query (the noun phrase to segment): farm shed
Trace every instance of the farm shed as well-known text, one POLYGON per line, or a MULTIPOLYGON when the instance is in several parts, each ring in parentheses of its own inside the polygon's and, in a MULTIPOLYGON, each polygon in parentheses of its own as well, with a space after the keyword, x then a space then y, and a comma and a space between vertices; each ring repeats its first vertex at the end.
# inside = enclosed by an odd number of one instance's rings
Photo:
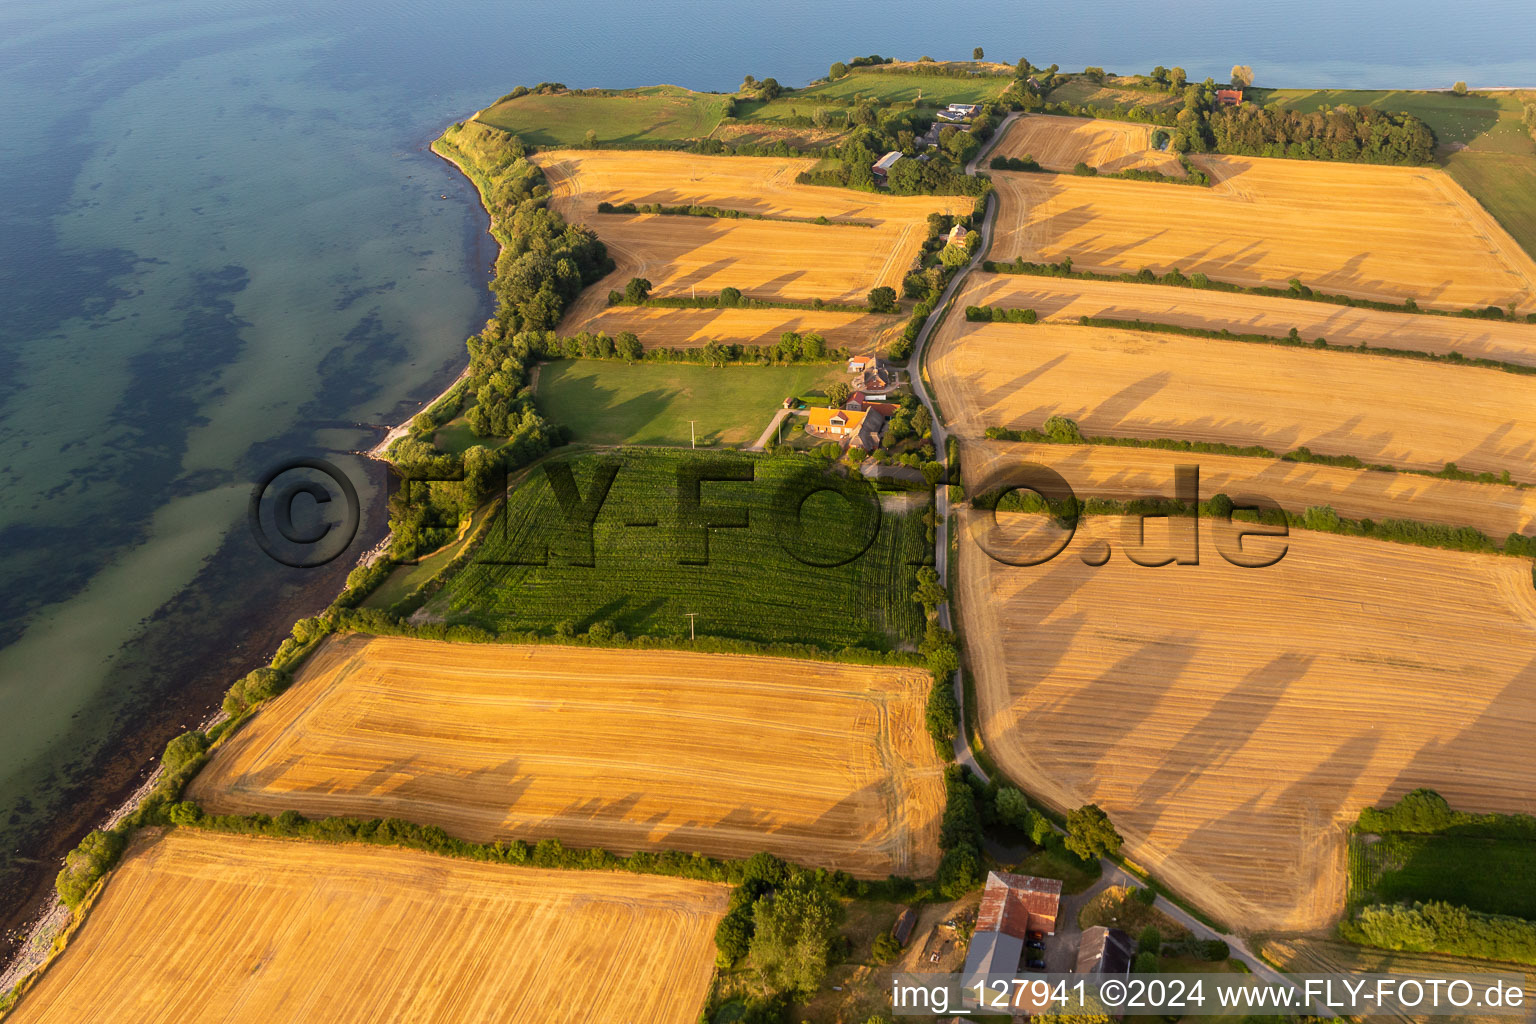
POLYGON ((1062 889, 1062 881, 993 871, 989 872, 978 914, 976 932, 996 931, 1021 937, 1032 931, 1054 934, 1062 889))
POLYGON ((1093 926, 1083 931, 1074 973, 1081 975, 1095 974, 1120 976, 1130 974, 1135 942, 1124 931, 1103 926, 1093 926))

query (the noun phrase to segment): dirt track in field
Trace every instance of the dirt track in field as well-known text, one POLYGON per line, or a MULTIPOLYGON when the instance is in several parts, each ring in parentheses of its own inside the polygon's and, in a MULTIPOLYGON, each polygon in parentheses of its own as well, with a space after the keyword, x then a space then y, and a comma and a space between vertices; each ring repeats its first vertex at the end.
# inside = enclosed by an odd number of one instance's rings
POLYGON ((1341 910, 1344 892, 1344 829, 1363 806, 1389 803, 1414 787, 1432 786, 1459 809, 1510 812, 1536 812, 1536 767, 1525 754, 1536 719, 1536 596, 1527 560, 1424 549, 1317 533, 1293 533, 1286 556, 1270 569, 1236 569, 1205 546, 1199 566, 1142 567, 1126 560, 1121 520, 1090 517, 1064 553, 1042 567, 1005 567, 982 553, 969 530, 979 513, 965 514, 956 584, 969 664, 975 673, 985 749, 1005 772, 1060 809, 1098 802, 1127 837, 1127 855, 1241 931, 1324 928, 1341 910), (1080 555, 1094 537, 1114 548, 1109 563, 1094 569, 1080 555))
POLYGON ((1015 275, 974 273, 966 280, 962 304, 1034 309, 1043 319, 1074 320, 1083 316, 1123 319, 1139 319, 1200 329, 1285 336, 1294 327, 1305 342, 1321 337, 1334 344, 1404 349, 1439 354, 1458 352, 1466 357, 1536 366, 1536 325, 1515 322, 1397 313, 1307 301, 1146 284, 1015 275))
POLYGON ((17 1022, 133 1021, 137 1024, 181 1024, 192 1021, 268 1024, 273 1021, 374 1022, 387 1019, 432 1022, 569 1020, 690 1024, 700 1013, 713 970, 713 930, 725 911, 728 887, 678 879, 601 872, 549 871, 465 862, 414 851, 177 831, 139 840, 113 874, 75 939, 8 1019, 17 1022))
POLYGON ((1151 145, 1153 127, 1109 120, 1033 114, 1021 116, 1012 124, 991 155, 1019 158, 1031 156, 1047 170, 1071 171, 1080 161, 1104 174, 1133 169, 1149 170, 1179 178, 1187 176, 1184 167, 1172 152, 1154 150, 1151 145))
POLYGON ((1217 183, 1207 188, 1019 172, 991 172, 1001 205, 991 259, 1055 262, 1070 256, 1075 269, 1118 273, 1177 269, 1239 284, 1285 287, 1291 277, 1324 292, 1455 309, 1514 303, 1521 312, 1536 310, 1536 262, 1444 172, 1431 168, 1408 168, 1227 156, 1201 156, 1195 160, 1217 183))
POLYGON ((555 837, 570 845, 614 850, 677 849, 737 858, 765 849, 805 865, 844 869, 864 877, 931 875, 937 860, 936 836, 944 798, 942 769, 923 724, 929 676, 918 670, 723 655, 465 644, 353 636, 333 641, 311 658, 292 688, 236 735, 195 780, 188 793, 214 812, 276 812, 293 807, 310 816, 396 817, 441 826, 456 836, 477 840, 555 837))
POLYGON ((1348 455, 1402 469, 1438 471, 1447 461, 1473 472, 1510 472, 1514 481, 1536 482, 1536 381, 1502 371, 1371 356, 1050 323, 1032 326, 967 322, 962 315, 950 315, 939 332, 928 365, 941 404, 957 435, 979 439, 986 427, 1037 428, 1055 413, 1077 420, 1084 434, 1264 445, 1280 454, 1305 446, 1322 455, 1348 455))

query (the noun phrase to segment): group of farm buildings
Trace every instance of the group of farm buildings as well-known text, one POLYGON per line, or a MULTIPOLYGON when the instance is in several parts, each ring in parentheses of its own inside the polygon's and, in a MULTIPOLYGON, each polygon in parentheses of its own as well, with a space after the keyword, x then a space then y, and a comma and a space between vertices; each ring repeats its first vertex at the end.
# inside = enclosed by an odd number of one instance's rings
MULTIPOLYGON (((951 125, 961 130, 969 131, 969 123, 979 110, 979 105, 954 103, 937 112, 937 119, 923 135, 916 140, 919 150, 938 145, 940 131, 944 125, 951 125)), ((904 155, 900 150, 893 150, 885 154, 871 166, 871 170, 878 183, 885 184, 890 171, 904 155)), ((927 159, 926 153, 917 159, 927 159)))

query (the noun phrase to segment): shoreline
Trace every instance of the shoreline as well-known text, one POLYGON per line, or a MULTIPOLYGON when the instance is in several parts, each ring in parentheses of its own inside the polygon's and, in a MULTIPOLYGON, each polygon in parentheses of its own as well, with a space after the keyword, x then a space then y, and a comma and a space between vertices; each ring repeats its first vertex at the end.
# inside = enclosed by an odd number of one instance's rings
MULTIPOLYGON (((50 961, 55 940, 70 928, 74 916, 64 907, 51 881, 56 868, 55 858, 45 850, 38 860, 48 876, 14 913, 6 915, 12 920, 0 943, 0 996, 50 961)), ((109 829, 132 813, 157 782, 162 771, 158 755, 151 758, 154 768, 150 772, 134 771, 131 787, 120 786, 92 814, 80 816, 84 822, 95 822, 83 828, 81 835, 97 829, 109 829)), ((436 406, 468 377, 470 367, 467 361, 456 377, 441 391, 388 431, 378 443, 355 454, 388 465, 387 450, 396 440, 406 435, 415 416, 436 406)), ((477 185, 458 163, 435 150, 436 137, 427 143, 428 152, 451 165, 471 191, 488 220, 484 232, 475 231, 467 255, 469 262, 479 262, 485 237, 489 236, 499 257, 500 245, 491 228, 491 216, 477 185)), ((173 696, 198 705, 186 711, 200 723, 189 727, 206 731, 226 716, 217 700, 240 673, 228 678, 221 672, 211 709, 204 694, 185 691, 173 696)), ((387 551, 392 538, 386 514, 380 539, 360 554, 357 566, 371 565, 387 551)), ((236 650, 253 634, 231 624, 233 645, 236 650)), ((344 575, 338 588, 331 589, 322 607, 329 607, 346 588, 344 575)), ((301 612, 284 617, 283 636, 305 615, 301 612)), ((60 822, 56 834, 71 834, 82 822, 60 822)), ((269 648, 273 653, 283 637, 277 636, 269 648)), ((270 663, 270 651, 258 663, 270 663)), ((70 842, 63 852, 73 849, 76 842, 70 842)))

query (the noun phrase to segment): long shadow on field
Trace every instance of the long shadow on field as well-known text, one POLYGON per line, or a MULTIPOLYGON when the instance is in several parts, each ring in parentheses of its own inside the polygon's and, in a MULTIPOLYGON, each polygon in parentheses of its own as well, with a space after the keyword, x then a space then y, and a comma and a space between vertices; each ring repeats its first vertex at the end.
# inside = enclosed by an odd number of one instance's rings
MULTIPOLYGON (((1467 722, 1449 741, 1428 740, 1394 774, 1389 783, 1363 797, 1377 807, 1390 803, 1414 788, 1427 787, 1439 791, 1457 811, 1536 812, 1536 761, 1529 756, 1531 737, 1536 734, 1536 653, 1532 654, 1503 687, 1482 702, 1475 715, 1469 714, 1474 697, 1466 692, 1448 696, 1444 713, 1452 720, 1461 718, 1467 722)), ((1507 638, 1509 645, 1528 651, 1536 651, 1536 622, 1526 632, 1515 632, 1507 638)), ((1359 812, 1357 807, 1346 808, 1351 815, 1359 812)))
POLYGON ((1306 675, 1315 657, 1292 652, 1277 654, 1266 664, 1252 670, 1225 695, 1210 705, 1204 715, 1169 746, 1177 749, 1176 760, 1195 766, 1183 770, 1171 765, 1167 756, 1160 758, 1163 765, 1144 782, 1136 793, 1136 802, 1143 807, 1159 808, 1181 796, 1185 788, 1207 773, 1220 772, 1233 755, 1244 747, 1269 718, 1283 698, 1287 689, 1306 675))
POLYGON ((986 387, 988 379, 995 379, 995 375, 985 366, 978 367, 968 382, 975 387, 978 398, 977 404, 984 417, 987 410, 999 407, 1033 382, 1068 361, 1069 356, 1064 353, 1045 361, 1016 377, 998 383, 992 387, 986 387))
MULTIPOLYGON (((1277 770, 1268 788, 1259 779, 1232 778, 1233 807, 1209 818, 1208 823, 1188 830, 1166 857, 1177 869, 1205 877, 1221 898, 1270 919, 1309 915, 1306 907, 1326 905, 1336 898, 1341 904, 1343 894, 1318 890, 1323 878, 1334 876, 1324 858, 1331 855, 1329 833, 1341 833, 1337 818, 1340 802, 1354 780, 1353 766, 1367 766, 1375 757, 1383 738, 1367 726, 1323 754, 1312 748, 1306 760, 1316 766, 1280 790, 1285 774, 1277 770), (1238 794, 1255 790, 1259 791, 1239 801, 1238 794)), ((1188 894, 1198 903, 1204 902, 1198 887, 1188 894)))

